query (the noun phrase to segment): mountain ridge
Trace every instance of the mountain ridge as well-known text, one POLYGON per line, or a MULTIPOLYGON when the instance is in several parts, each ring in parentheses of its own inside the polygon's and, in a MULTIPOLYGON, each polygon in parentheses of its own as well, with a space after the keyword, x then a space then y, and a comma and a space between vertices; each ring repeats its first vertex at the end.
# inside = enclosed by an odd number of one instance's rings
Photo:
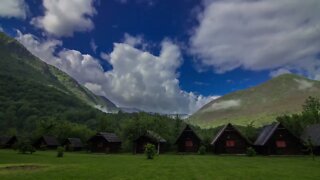
POLYGON ((246 89, 227 94, 206 104, 191 116, 188 120, 190 123, 204 127, 215 127, 230 122, 239 125, 245 125, 253 121, 256 126, 261 126, 276 120, 274 119, 280 115, 297 113, 301 111, 301 107, 305 100, 309 96, 313 96, 320 97, 320 81, 311 80, 301 76, 293 74, 284 74, 256 86, 246 89))
POLYGON ((51 65, 47 64, 35 56, 16 40, 8 36, 4 33, 0 31, 0 45, 1 49, 0 51, 1 55, 0 66, 0 73, 15 77, 23 77, 27 79, 32 79, 35 81, 42 83, 66 94, 71 94, 87 104, 93 107, 99 106, 105 109, 109 112, 117 112, 118 109, 114 103, 104 97, 103 98, 94 94, 71 77, 57 68, 51 65))

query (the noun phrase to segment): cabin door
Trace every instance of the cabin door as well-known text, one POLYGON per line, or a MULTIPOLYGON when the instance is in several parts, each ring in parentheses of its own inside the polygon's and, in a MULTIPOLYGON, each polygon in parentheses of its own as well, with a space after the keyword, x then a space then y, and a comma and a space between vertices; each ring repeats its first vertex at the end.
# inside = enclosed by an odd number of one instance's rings
POLYGON ((193 143, 192 139, 189 139, 189 138, 185 140, 185 151, 188 152, 194 152, 194 141, 193 143))

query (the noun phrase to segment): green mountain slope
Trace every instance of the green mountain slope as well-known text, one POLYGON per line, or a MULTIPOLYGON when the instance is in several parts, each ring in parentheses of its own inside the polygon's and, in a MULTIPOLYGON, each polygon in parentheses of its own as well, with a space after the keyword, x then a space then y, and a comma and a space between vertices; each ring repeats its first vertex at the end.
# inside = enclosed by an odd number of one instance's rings
POLYGON ((106 98, 95 95, 87 89, 78 83, 73 79, 65 73, 54 67, 45 63, 31 54, 29 51, 18 42, 14 39, 7 36, 3 33, 0 32, 0 74, 3 75, 9 76, 13 78, 21 78, 30 80, 52 88, 64 93, 64 94, 74 96, 90 106, 98 107, 106 111, 111 112, 115 112, 119 109, 110 101, 106 98))
POLYGON ((291 74, 285 74, 272 79, 258 86, 243 90, 228 94, 210 102, 204 106, 187 120, 196 125, 203 127, 214 127, 229 122, 240 125, 245 125, 254 120, 255 125, 260 126, 276 120, 274 119, 279 115, 296 113, 301 111, 301 107, 307 97, 310 96, 320 97, 320 82, 307 79, 303 77, 291 74))

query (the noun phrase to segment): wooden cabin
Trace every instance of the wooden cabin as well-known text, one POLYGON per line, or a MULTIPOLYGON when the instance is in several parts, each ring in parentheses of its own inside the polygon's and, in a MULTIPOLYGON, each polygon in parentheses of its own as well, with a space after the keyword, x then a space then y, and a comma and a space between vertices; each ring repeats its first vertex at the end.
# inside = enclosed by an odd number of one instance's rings
POLYGON ((233 125, 229 123, 220 129, 220 130, 217 134, 213 139, 211 143, 213 147, 213 152, 217 154, 245 154, 247 149, 251 144, 248 140, 248 139, 243 136, 233 125))
POLYGON ((298 138, 294 135, 286 128, 280 123, 273 123, 275 124, 268 125, 262 128, 262 129, 259 135, 254 144, 256 151, 261 154, 268 155, 291 155, 300 154, 302 153, 303 145, 300 139, 298 138))
POLYGON ((118 136, 114 133, 104 132, 99 132, 88 140, 87 143, 88 141, 89 150, 92 152, 108 153, 112 153, 119 152, 121 147, 121 143, 122 143, 118 136))
POLYGON ((12 148, 15 143, 17 143, 17 139, 16 136, 0 136, 0 148, 12 148))
POLYGON ((307 143, 310 139, 313 147, 313 150, 314 154, 319 155, 320 155, 320 124, 315 124, 307 127, 302 134, 301 139, 305 142, 307 143))
POLYGON ((60 147, 60 144, 56 138, 52 136, 49 136, 45 135, 43 136, 42 136, 34 142, 33 146, 37 149, 43 149, 41 150, 50 149, 56 149, 59 145, 60 147))
POLYGON ((179 152, 198 152, 199 148, 201 144, 201 140, 199 137, 192 129, 189 125, 187 125, 178 137, 175 143, 177 146, 178 153, 179 152))
POLYGON ((158 134, 152 131, 148 130, 144 133, 144 134, 140 136, 135 140, 134 141, 134 153, 144 153, 145 149, 145 145, 149 144, 153 144, 156 148, 157 149, 157 153, 159 154, 164 152, 165 144, 167 141, 158 134))
POLYGON ((62 144, 65 148, 66 151, 78 151, 82 150, 84 146, 80 138, 67 138, 62 144))

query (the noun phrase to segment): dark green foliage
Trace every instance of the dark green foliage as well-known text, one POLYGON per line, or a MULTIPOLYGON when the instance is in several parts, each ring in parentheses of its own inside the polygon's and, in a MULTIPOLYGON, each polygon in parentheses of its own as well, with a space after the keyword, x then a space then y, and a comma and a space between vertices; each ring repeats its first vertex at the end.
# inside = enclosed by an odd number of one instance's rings
POLYGON ((19 153, 25 154, 29 153, 32 154, 36 151, 34 147, 31 145, 30 141, 26 140, 20 140, 17 144, 15 148, 19 151, 19 153))
POLYGON ((307 150, 312 158, 314 161, 315 159, 314 150, 314 146, 312 142, 311 137, 308 137, 306 144, 305 144, 307 148, 307 150))
POLYGON ((57 157, 62 158, 64 155, 64 149, 65 151, 64 147, 58 147, 57 150, 57 157))
POLYGON ((145 147, 145 153, 147 157, 147 159, 153 159, 156 153, 156 150, 155 145, 151 144, 148 143, 145 147))
POLYGON ((258 131, 256 127, 255 129, 254 122, 253 120, 252 122, 248 123, 247 126, 244 127, 242 131, 245 133, 243 133, 246 138, 252 142, 254 142, 258 134, 258 131))
POLYGON ((248 147, 246 151, 246 155, 249 157, 251 157, 256 156, 256 152, 254 148, 250 147, 248 147))
POLYGON ((206 147, 202 145, 203 146, 200 146, 198 153, 201 155, 205 155, 206 153, 206 147))
POLYGON ((297 135, 299 138, 304 128, 308 126, 308 125, 320 123, 320 101, 318 98, 312 97, 308 97, 305 102, 303 106, 303 111, 299 114, 287 115, 279 116, 276 120, 282 123, 288 128, 296 135, 297 135))

